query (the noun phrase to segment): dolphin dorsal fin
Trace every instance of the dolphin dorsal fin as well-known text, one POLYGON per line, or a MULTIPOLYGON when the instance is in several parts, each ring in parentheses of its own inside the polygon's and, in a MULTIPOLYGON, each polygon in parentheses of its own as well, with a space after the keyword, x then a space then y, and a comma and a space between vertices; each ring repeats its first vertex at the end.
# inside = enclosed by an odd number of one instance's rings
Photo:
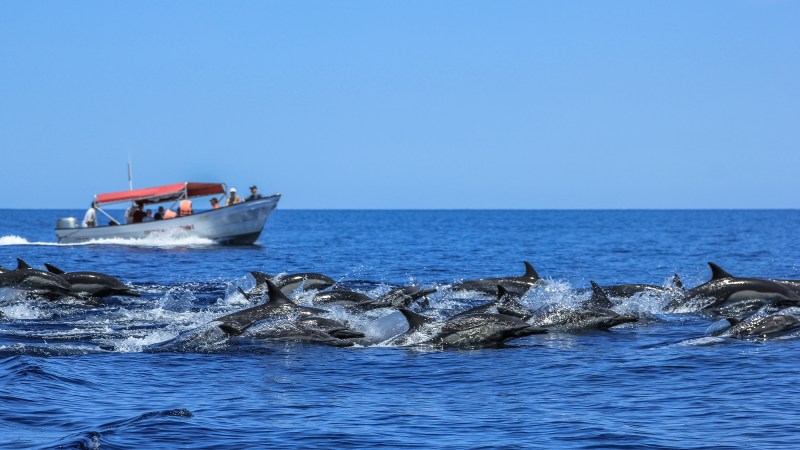
POLYGON ((424 325, 431 322, 433 320, 428 317, 411 311, 405 308, 400 308, 399 310, 403 315, 406 319, 409 325, 409 331, 413 331, 418 329, 424 325))
POLYGON ((592 297, 588 300, 587 304, 592 306, 609 309, 615 305, 610 300, 607 295, 601 287, 594 281, 590 281, 592 288, 592 297))
POLYGON ((725 278, 736 278, 716 264, 712 262, 708 262, 709 267, 711 268, 712 274, 711 280, 715 280, 725 278))
POLYGON ((527 261, 523 261, 525 266, 525 277, 536 279, 539 279, 540 277, 538 273, 532 265, 527 261))
POLYGON ((672 282, 675 287, 682 290, 684 289, 684 286, 681 278, 677 273, 675 274, 674 274, 672 282))
POLYGON ((268 282, 272 277, 269 275, 265 273, 256 271, 252 271, 251 274, 255 279, 256 281, 256 286, 262 286, 268 282))
POLYGON ((44 265, 48 271, 49 272, 51 273, 60 275, 66 273, 63 270, 51 264, 47 263, 44 264, 44 265))
POLYGON ((501 285, 497 285, 497 299, 499 300, 508 295, 508 291, 501 285))
POLYGON ((293 301, 286 296, 275 284, 268 280, 266 282, 268 289, 268 294, 269 298, 267 303, 275 305, 286 304, 296 305, 293 301))
POLYGON ((17 270, 30 269, 31 269, 31 266, 21 259, 19 258, 17 258, 17 264, 18 262, 17 270))

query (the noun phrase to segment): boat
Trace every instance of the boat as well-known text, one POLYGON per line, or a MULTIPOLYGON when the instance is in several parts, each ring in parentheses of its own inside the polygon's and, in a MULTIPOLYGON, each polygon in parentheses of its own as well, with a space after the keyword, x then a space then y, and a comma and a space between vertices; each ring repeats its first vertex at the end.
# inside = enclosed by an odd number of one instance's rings
POLYGON ((124 224, 120 223, 104 210, 102 206, 130 202, 141 205, 148 205, 172 202, 171 210, 179 201, 201 197, 219 196, 218 200, 224 205, 227 197, 227 189, 225 183, 184 182, 175 184, 132 190, 100 194, 95 196, 95 202, 99 224, 102 214, 109 219, 108 225, 91 227, 82 227, 78 218, 70 217, 58 219, 55 231, 59 243, 78 243, 97 240, 114 239, 141 239, 155 236, 174 237, 198 237, 212 240, 216 243, 234 245, 252 245, 259 237, 270 214, 276 207, 281 195, 277 193, 254 200, 169 219, 124 224))

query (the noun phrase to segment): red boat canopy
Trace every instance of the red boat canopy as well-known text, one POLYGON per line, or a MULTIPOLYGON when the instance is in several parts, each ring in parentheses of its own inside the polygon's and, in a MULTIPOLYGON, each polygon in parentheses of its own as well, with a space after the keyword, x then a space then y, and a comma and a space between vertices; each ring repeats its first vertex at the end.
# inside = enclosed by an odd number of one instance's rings
POLYGON ((217 183, 184 182, 169 185, 147 188, 125 191, 111 193, 97 194, 96 199, 97 205, 117 203, 127 201, 135 201, 144 204, 148 204, 165 202, 177 200, 183 198, 188 198, 221 194, 225 193, 225 188, 223 184, 217 183))

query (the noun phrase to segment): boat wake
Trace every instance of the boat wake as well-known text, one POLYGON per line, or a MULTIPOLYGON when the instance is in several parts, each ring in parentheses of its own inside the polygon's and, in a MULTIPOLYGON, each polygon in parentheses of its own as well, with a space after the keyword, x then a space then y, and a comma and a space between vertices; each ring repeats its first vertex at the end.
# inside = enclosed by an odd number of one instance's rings
POLYGON ((113 245, 135 247, 153 247, 162 248, 185 247, 201 247, 218 245, 213 240, 194 236, 189 236, 181 234, 166 234, 160 233, 144 238, 130 239, 120 238, 98 239, 85 242, 64 244, 55 242, 31 242, 22 237, 14 235, 9 235, 0 237, 0 246, 61 246, 65 247, 95 245, 113 245))
POLYGON ((22 237, 14 235, 8 235, 0 237, 0 246, 19 245, 52 245, 53 243, 40 242, 34 243, 29 242, 28 240, 22 237))

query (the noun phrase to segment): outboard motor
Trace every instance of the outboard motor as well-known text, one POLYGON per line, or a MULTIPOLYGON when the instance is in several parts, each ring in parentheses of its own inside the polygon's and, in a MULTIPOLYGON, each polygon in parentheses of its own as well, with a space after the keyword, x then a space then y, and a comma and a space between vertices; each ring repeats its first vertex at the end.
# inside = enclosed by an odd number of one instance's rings
POLYGON ((78 220, 73 217, 69 217, 63 218, 58 219, 56 229, 72 229, 79 228, 78 220))

